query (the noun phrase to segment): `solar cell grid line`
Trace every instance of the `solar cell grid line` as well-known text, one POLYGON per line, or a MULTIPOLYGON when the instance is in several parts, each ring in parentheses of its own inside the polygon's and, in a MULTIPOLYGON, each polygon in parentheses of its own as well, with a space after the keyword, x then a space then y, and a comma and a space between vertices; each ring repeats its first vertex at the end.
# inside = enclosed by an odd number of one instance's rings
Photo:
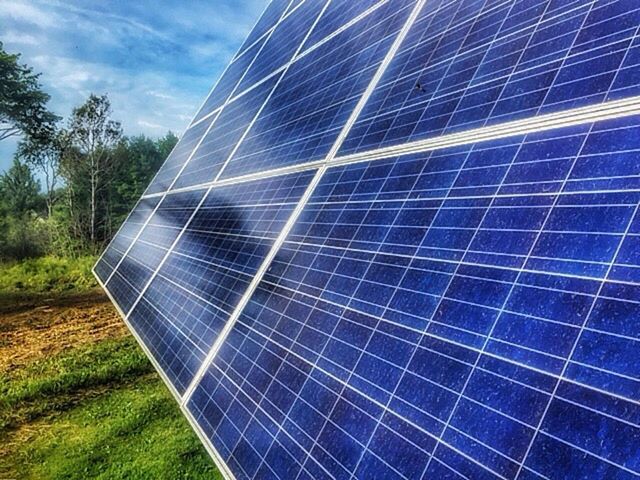
POLYGON ((488 127, 483 127, 462 132, 450 134, 388 147, 384 147, 358 153, 337 156, 333 164, 347 164, 378 159, 382 159, 398 155, 405 155, 430 151, 436 149, 468 144, 478 141, 495 140, 529 133, 540 132, 598 121, 635 115, 640 112, 639 104, 640 96, 635 96, 598 105, 584 107, 548 114, 530 119, 513 121, 488 127))
MULTIPOLYGON (((156 361, 154 357, 137 333, 128 322, 126 318, 126 314, 121 310, 113 295, 99 277, 97 280, 113 304, 115 308, 148 358, 179 405, 180 398, 178 394, 160 366, 156 361)), ((218 452, 207 442, 207 438, 201 427, 193 418, 189 410, 180 406, 181 411, 187 419, 187 420, 211 457, 215 460, 216 464, 225 478, 234 479, 234 476, 221 459, 218 452)))
POLYGON ((125 255, 119 260, 117 268, 110 275, 108 281, 104 282, 107 288, 118 293, 113 295, 118 299, 121 310, 128 312, 134 302, 134 298, 140 290, 141 286, 152 274, 170 243, 200 198, 200 192, 186 192, 175 197, 166 198, 156 206, 153 212, 145 222, 144 226, 137 235, 136 241, 129 246, 125 255), (148 239, 153 238, 155 247, 143 246, 138 243, 137 239, 148 239))
MULTIPOLYGON (((324 166, 319 168, 314 178, 281 233, 268 256, 265 260, 248 289, 219 338, 212 348, 201 369, 186 392, 183 400, 186 405, 198 383, 204 374, 207 366, 215 356, 222 343, 244 307, 250 296, 272 261, 281 245, 297 218, 305 204, 326 171, 324 166)), ((337 152, 340 146, 388 65, 392 59, 412 24, 425 4, 425 0, 418 0, 412 11, 381 64, 342 129, 328 155, 326 162, 330 161, 337 152)))
POLYGON ((243 55, 246 50, 255 44, 258 40, 263 38, 267 32, 274 28, 278 22, 286 13, 293 1, 291 0, 270 0, 265 7, 261 16, 260 16, 252 29, 234 57, 234 60, 243 55))
MULTIPOLYGON (((335 37, 347 29, 390 0, 378 0, 375 4, 348 21, 335 30, 326 34, 326 36, 322 36, 317 42, 313 43, 308 40, 305 43, 302 50, 293 58, 285 64, 272 70, 256 82, 243 89, 238 88, 231 97, 229 101, 233 101, 242 96, 246 95, 258 86, 284 70, 289 65, 298 61, 335 37)), ((218 112, 221 107, 218 108, 197 120, 192 123, 191 126, 195 125, 205 120, 211 115, 218 112)), ((332 6, 336 4, 336 0, 332 0, 328 5, 332 6)), ((289 11, 285 17, 289 17, 289 11)), ((324 14, 320 19, 324 20, 324 14)), ((312 33, 316 32, 315 28, 312 33)))
MULTIPOLYGON (((136 243, 138 239, 147 225, 162 203, 165 198, 153 198, 153 205, 149 211, 147 211, 140 225, 133 222, 132 219, 133 215, 127 219, 129 220, 122 223, 120 230, 130 230, 133 225, 135 232, 132 241, 127 244, 126 248, 122 253, 113 267, 106 279, 101 279, 105 285, 108 284, 111 279, 136 243)), ((106 252, 110 249, 112 243, 116 242, 116 237, 107 247, 106 252)))
MULTIPOLYGON (((464 259, 473 243, 474 238, 478 234, 480 227, 483 223, 495 201, 495 196, 494 196, 477 224, 473 235, 460 259, 464 259)), ((400 375, 400 382, 397 383, 385 406, 385 412, 389 409, 390 404, 398 389, 403 376, 406 375, 409 365, 415 357, 412 355, 400 375)), ((524 141, 518 147, 512 157, 508 167, 504 172, 497 188, 496 193, 499 191, 506 179, 510 168, 517 157, 523 145, 524 141)), ((438 443, 436 443, 433 450, 430 452, 429 459, 426 464, 422 473, 420 476, 423 477, 427 474, 431 460, 432 460, 438 447, 438 443)), ((449 289, 458 271, 460 265, 459 263, 450 278, 448 283, 443 290, 444 293, 449 289)), ((466 161, 463 163, 446 196, 449 196, 451 192, 451 188, 456 184, 465 166, 466 161)), ((380 427, 380 424, 382 417, 380 417, 372 434, 369 441, 373 439, 377 431, 380 427)), ((438 311, 444 298, 444 294, 439 300, 435 307, 434 311, 438 311)), ((409 270, 405 270, 399 281, 400 285, 403 282, 409 270)), ((463 395, 466 385, 465 383, 459 395, 463 395)), ((442 431, 444 433, 449 423, 450 417, 442 431)), ((385 308, 388 308, 392 301, 390 297, 385 308)), ((433 224, 430 224, 425 235, 426 236, 433 224)), ((456 409, 457 405, 454 405, 451 416, 456 409)), ((492 473, 496 473, 494 469, 488 468, 492 473)), ((360 462, 364 457, 365 453, 364 450, 360 462)), ((437 440, 441 442, 441 437, 437 440)), ((365 450, 369 446, 368 442, 365 450)), ((487 336, 487 338, 490 336, 491 332, 487 336)), ((471 374, 466 379, 470 378, 471 374)), ((414 350, 414 356, 416 351, 414 350)), ((475 366, 477 365, 477 360, 475 366)))
POLYGON ((181 237, 174 245, 149 281, 146 291, 142 292, 137 308, 132 309, 128 319, 141 333, 169 328, 156 343, 162 341, 183 343, 180 339, 189 337, 199 345, 200 354, 193 355, 170 348, 165 349, 165 357, 158 359, 179 392, 183 393, 250 281, 315 172, 303 172, 298 174, 213 189, 184 229, 181 237), (172 285, 181 284, 184 293, 177 293, 172 285), (149 313, 153 307, 162 315, 163 319, 149 313), (214 312, 208 306, 215 306, 214 312))
MULTIPOLYGON (((371 341, 371 336, 368 341, 365 345, 364 349, 366 349, 369 341, 371 341)), ((398 214, 401 210, 402 212, 402 208, 399 208, 398 210, 398 214)), ((365 274, 360 277, 363 278, 367 275, 365 274)), ((371 263, 370 265, 366 268, 370 268, 371 267, 371 263)), ((360 280, 360 284, 361 282, 363 280, 360 280)), ((363 454, 364 456, 364 451, 363 454)))
MULTIPOLYGON (((351 407, 359 410, 359 407, 355 404, 347 401, 347 403, 351 405, 351 407)), ((215 389, 211 387, 208 383, 206 392, 207 391, 214 391, 215 389)), ((336 423, 332 422, 331 422, 337 429, 338 430, 342 431, 342 430, 336 423)), ((364 415, 369 416, 366 411, 360 410, 361 414, 364 415)), ((326 450, 324 448, 320 447, 319 448, 326 454, 327 454, 326 450)), ((332 375, 326 372, 324 372, 328 377, 332 377, 332 375)), ((416 448, 422 451, 421 447, 414 445, 415 447, 416 448)), ((215 402, 215 400, 211 397, 209 397, 209 400, 215 402)), ((310 478, 319 478, 319 476, 315 475, 310 478)), ((281 345, 278 345, 278 348, 286 348, 281 345)), ((405 443, 411 443, 410 441, 405 439, 405 443)), ((304 403, 308 404, 310 402, 303 400, 304 403)), ((220 357, 217 357, 216 361, 220 361, 220 357)), ((333 379, 339 382, 339 379, 335 378, 333 379)), ((286 388, 286 384, 283 384, 283 388, 286 388)), ((384 461, 382 461, 382 465, 386 465, 384 461)), ((225 378, 229 379, 229 377, 223 377, 225 376, 221 377, 224 379, 225 378)), ((316 461, 312 459, 308 460, 311 461, 315 462, 316 461)), ((403 478, 413 478, 411 477, 404 477, 403 475, 403 478)), ((378 458, 375 453, 373 455, 377 458, 378 458)), ((345 389, 342 387, 340 388, 342 388, 341 392, 345 389)), ((428 432, 424 432, 424 433, 428 435, 428 432)), ((385 467, 388 468, 392 468, 389 466, 385 467)), ((204 419, 202 419, 202 421, 207 421, 204 419)), ((452 469, 451 470, 455 472, 455 471, 456 470, 452 469)), ((373 403, 376 404, 375 400, 373 403)), ((256 366, 258 365, 256 362, 256 366)), ((283 422, 279 422, 280 424, 283 422)), ((394 469, 394 471, 398 471, 396 470, 394 469)), ((263 337, 263 334, 259 334, 262 335, 263 337)), ((347 387, 349 386, 344 385, 347 387)), ((316 473, 317 475, 317 472, 313 472, 316 473)), ((240 350, 237 351, 240 352, 240 350)), ((217 377, 220 378, 220 376, 217 377)), ((260 332, 255 332, 258 333, 260 332)), ((348 387, 351 388, 353 387, 348 387)))
MULTIPOLYGON (((146 194, 149 189, 153 187, 159 177, 164 173, 163 170, 166 170, 165 166, 169 163, 173 161, 173 156, 179 156, 184 153, 180 144, 183 143, 184 145, 187 136, 186 132, 174 148, 165 162, 154 176, 154 177, 149 186, 145 192, 146 194)), ((178 162, 182 164, 176 175, 169 186, 169 188, 165 188, 165 192, 172 187, 203 140, 206 135, 213 125, 217 119, 217 114, 216 117, 211 120, 203 135, 199 137, 195 146, 191 151, 184 162, 178 162)), ((117 269, 120 263, 131 247, 136 241, 141 230, 140 230, 136 236, 134 240, 129 246, 124 256, 120 259, 118 263, 113 270, 112 273, 117 269)), ((198 137, 198 134, 196 133, 192 141, 190 138, 188 145, 191 145, 193 140, 194 140, 198 137)), ((109 278, 103 282, 107 284, 111 277, 110 275, 109 278)), ((202 127, 198 127, 198 128, 195 132, 199 132, 202 127)), ((216 85, 213 86, 212 91, 216 89, 216 85)), ((206 100, 206 98, 203 102, 203 107, 206 100)), ((151 214, 155 213, 155 209, 151 214)), ((189 127, 186 131, 189 132, 189 127)), ((151 218, 151 215, 147 219, 151 218)), ((94 269, 93 269, 95 274, 95 267, 94 269)), ((160 204, 158 203, 156 207, 160 204)), ((127 220, 126 218, 124 224, 127 220)), ((163 197, 164 200, 164 194, 163 197)))
MULTIPOLYGON (((317 444, 317 438, 312 439, 312 444, 309 450, 313 450, 317 446, 319 448, 323 448, 317 444)), ((246 336, 239 348, 236 350, 238 354, 242 354, 243 346, 244 342, 249 338, 246 336)), ((272 377, 272 382, 277 378, 278 373, 282 367, 282 364, 276 373, 272 377)), ((337 402, 336 402, 327 416, 330 417, 332 412, 336 408, 337 402)), ((299 398, 299 394, 294 392, 294 395, 297 400, 299 398)), ((296 334, 296 338, 301 334, 301 330, 296 334)), ((310 376, 305 379, 305 384, 309 380, 310 376)), ((334 424, 336 428, 341 429, 339 425, 334 424)), ((267 386, 263 391, 267 391, 269 387, 267 386)), ((343 392, 345 387, 343 385, 342 392, 343 392)), ((337 323, 334 327, 334 330, 337 326, 337 323)), ((258 364, 255 365, 259 368, 258 364)), ((231 366, 228 368, 232 368, 231 366)))
MULTIPOLYGON (((286 74, 290 65, 290 62, 280 74, 258 87, 262 91, 256 103, 248 105, 242 103, 242 98, 231 104, 235 110, 227 112, 223 109, 221 117, 228 113, 229 118, 225 118, 225 122, 219 121, 217 126, 208 132, 207 135, 215 150, 208 149, 208 143, 202 144, 194 151, 194 155, 202 150, 201 155, 194 160, 192 156, 172 185, 172 188, 177 187, 191 186, 203 183, 201 177, 205 176, 206 180, 215 182, 220 176, 252 127, 282 79, 286 74), (229 132, 229 125, 241 125, 229 132), (220 145, 220 139, 227 137, 226 143, 220 145), (243 116, 241 121, 239 115, 243 116), (213 154, 215 158, 210 158, 213 154)), ((296 56, 305 40, 327 7, 331 0, 324 0, 323 6, 309 30, 294 53, 292 59, 296 56)), ((248 101, 246 96, 244 102, 248 101)))
POLYGON ((195 150, 206 134, 216 121, 220 111, 205 121, 188 127, 172 151, 157 172, 144 193, 144 195, 155 194, 162 194, 169 190, 195 150))
MULTIPOLYGON (((298 61, 332 39, 357 22, 389 1, 390 0, 378 0, 375 4, 356 16, 350 19, 335 30, 326 34, 326 36, 321 36, 321 39, 314 43, 308 40, 303 46, 303 50, 298 53, 295 58, 293 58, 286 64, 277 68, 258 80, 258 82, 253 84, 245 89, 238 90, 231 99, 232 102, 239 97, 247 94, 258 85, 268 80, 286 68, 287 65, 298 61)), ((336 0, 331 1, 330 6, 335 5, 336 0)), ((194 123, 194 124, 204 120, 206 116, 194 123)), ((321 19, 323 21, 324 15, 321 19)))
POLYGON ((632 94, 636 91, 637 83, 634 79, 634 75, 637 70, 640 63, 638 56, 638 52, 640 48, 640 28, 635 32, 634 39, 619 70, 616 73, 616 77, 606 98, 610 99, 623 98, 632 94))
MULTIPOLYGON (((265 391, 269 389, 269 386, 279 384, 278 388, 282 388, 286 390, 291 391, 288 385, 278 378, 278 373, 270 375, 256 360, 248 357, 243 352, 244 343, 249 339, 245 336, 239 348, 234 348, 234 355, 242 356, 254 368, 263 372, 271 377, 271 382, 264 389, 265 391)), ((313 459, 313 457, 310 457, 302 463, 302 469, 297 478, 305 472, 308 478, 318 478, 318 475, 314 476, 314 471, 309 472, 310 466, 307 464, 312 463, 324 473, 323 477, 333 478, 330 472, 325 469, 322 465, 313 459)), ((327 455, 331 455, 317 443, 317 439, 307 437, 310 446, 305 448, 300 443, 293 440, 298 448, 309 451, 315 448, 321 449, 327 455)), ((304 374, 304 370, 296 367, 287 360, 279 365, 277 372, 282 372, 284 367, 296 370, 304 374)), ((300 397, 298 393, 292 392, 295 398, 305 404, 310 409, 321 415, 321 413, 313 405, 300 397)), ((233 383, 237 389, 235 397, 242 392, 241 386, 229 375, 222 374, 233 383)), ((287 414, 285 422, 274 421, 275 424, 286 424, 287 422, 296 423, 287 414)), ((234 371, 233 376, 238 378, 238 381, 244 377, 241 372, 234 371)), ((249 397, 256 407, 260 409, 260 403, 254 398, 249 397)), ((229 364, 222 360, 227 367, 227 372, 233 369, 233 365, 229 364)), ((304 382, 315 382, 315 380, 307 375, 304 382)), ((345 388, 343 385, 337 393, 342 396, 345 388)), ((336 429, 341 430, 340 425, 334 422, 331 423, 336 429)), ((363 410, 358 410, 363 416, 370 416, 367 412, 363 410)), ((351 404, 355 410, 359 408, 354 404, 351 404)), ((245 430, 249 428, 250 424, 248 423, 245 430)), ((216 366, 222 372, 226 371, 216 366)), ((274 437, 273 441, 277 441, 277 437, 274 437)), ((265 415, 270 416, 268 412, 265 412, 265 415)), ((334 408, 339 403, 335 402, 334 408)), ((283 430, 284 434, 287 434, 286 430, 283 430)), ((233 446, 229 450, 234 451, 233 446)), ((215 402, 214 397, 210 400, 215 402)), ((296 463, 300 464, 300 460, 296 463)), ((252 417, 255 418, 255 413, 252 417)), ((239 465, 240 469, 243 466, 239 465)), ((255 468, 260 468, 260 465, 255 468)), ((346 475, 349 472, 345 471, 346 475)))
MULTIPOLYGON (((533 28, 534 31, 538 29, 551 3, 547 2, 545 6, 533 28)), ((524 47, 522 49, 515 63, 518 64, 524 54, 528 48, 533 36, 529 36, 524 47)), ((506 17, 492 40, 492 46, 496 39, 497 35, 498 35, 507 21, 508 17, 506 17)), ((465 87, 465 91, 461 94, 464 96, 468 89, 473 85, 477 72, 477 70, 472 81, 465 87)), ((485 52, 480 64, 483 64, 488 55, 490 54, 491 48, 488 48, 485 52)), ((514 70, 511 70, 506 78, 505 83, 509 83, 514 70)), ((453 115, 447 123, 445 127, 445 131, 454 117, 453 115)), ((490 117, 496 104, 495 102, 490 110, 489 117, 490 117)))
POLYGON ((191 125, 189 126, 194 126, 218 112, 228 100, 234 98, 234 94, 238 89, 240 83, 262 51, 271 35, 271 31, 265 39, 261 39, 254 45, 242 56, 229 65, 229 66, 222 74, 203 105, 198 111, 191 125))
POLYGON ((332 34, 342 26, 346 25, 355 19, 363 15, 365 12, 382 3, 381 0, 366 0, 355 2, 347 0, 332 0, 331 4, 312 32, 302 49, 304 51, 322 41, 332 34))
POLYGON ((235 64, 234 61, 227 66, 195 114, 187 130, 168 158, 157 173, 147 189, 148 193, 169 190, 174 184, 201 143, 216 121, 222 110, 231 100, 240 80, 244 77, 255 58, 261 51, 273 30, 265 35, 265 41, 258 46, 255 56, 251 57, 246 65, 241 63, 240 77, 231 90, 228 85, 225 90, 224 100, 218 108, 213 110, 208 107, 209 100, 222 85, 225 78, 235 64), (184 157, 184 146, 187 138, 191 139, 186 146, 190 147, 188 156, 184 157), (178 165, 174 165, 175 161, 174 156, 183 159, 177 161, 178 165), (206 114, 202 113, 204 109, 211 110, 206 114))
MULTIPOLYGON (((234 114, 235 109, 239 104, 240 108, 244 105, 236 103, 231 107, 228 105, 234 100, 233 95, 237 88, 239 83, 246 74, 248 70, 256 59, 260 54, 273 32, 273 30, 266 35, 264 42, 259 47, 255 55, 251 59, 242 72, 237 82, 230 92, 225 96, 225 100, 217 113, 210 113, 209 116, 214 116, 198 142, 184 162, 182 163, 181 167, 172 179, 172 181, 166 190, 171 190, 181 178, 183 173, 204 141, 211 135, 220 136, 220 128, 224 128, 225 125, 219 125, 229 112, 225 108, 232 108, 230 115, 234 114)), ((213 96, 227 71, 226 69, 222 76, 218 81, 209 96, 213 96)), ((194 117, 194 122, 192 122, 192 127, 197 128, 203 128, 197 125, 194 117)), ((200 118, 199 122, 207 122, 206 118, 200 118)), ((205 103, 202 108, 206 108, 206 100, 205 103)))
MULTIPOLYGON (((553 85, 568 58, 570 53, 574 47, 576 41, 580 34, 574 36, 565 56, 561 61, 559 68, 556 71, 552 82, 550 83, 553 85)), ((595 0, 591 0, 588 4, 589 9, 585 15, 581 24, 578 29, 578 32, 582 33, 584 27, 588 20, 596 2, 595 0)), ((552 88, 551 87, 546 91, 541 104, 545 105, 550 92, 552 88)), ((495 105, 492 109, 492 113, 495 107, 495 105)))
POLYGON ((358 101, 412 10, 414 0, 404 0, 400 3, 389 2, 372 11, 360 21, 293 63, 285 74, 261 113, 223 172, 220 178, 229 178, 254 172, 323 158, 328 155, 329 151, 346 120, 358 101))
MULTIPOLYGON (((389 80, 384 81, 343 148, 343 154, 377 145, 394 144, 442 131, 446 133, 483 124, 487 125, 499 122, 606 100, 604 93, 612 81, 621 58, 629 48, 640 19, 635 9, 621 17, 618 11, 623 9, 623 2, 599 2, 589 16, 585 10, 592 5, 582 1, 576 19, 589 24, 581 34, 577 24, 570 28, 570 34, 544 33, 554 35, 556 39, 541 40, 542 25, 552 32, 574 18, 563 18, 557 6, 544 14, 528 19, 540 22, 536 30, 524 29, 525 34, 513 40, 533 42, 526 49, 519 45, 517 52, 500 55, 500 49, 517 47, 502 39, 489 45, 492 63, 501 62, 496 73, 482 63, 457 73, 454 84, 463 87, 431 88, 441 80, 438 68, 455 65, 474 53, 479 47, 463 50, 460 59, 452 61, 447 57, 429 66, 433 72, 418 76, 421 63, 417 58, 407 57, 407 62, 401 63, 405 55, 420 55, 420 42, 414 41, 415 51, 403 50, 389 72, 389 80), (620 18, 633 25, 617 35, 601 37, 585 31, 606 30, 620 22, 620 18), (593 69, 593 75, 583 75, 585 80, 581 83, 571 80, 581 69, 593 69), (531 90, 534 80, 549 86, 543 89, 531 90), (395 122, 387 133, 383 124, 386 120, 395 122), (376 121, 380 124, 380 133, 385 139, 376 137, 376 121), (477 82, 474 77, 481 71, 485 80, 477 82), (423 116, 419 108, 421 102, 428 106, 423 116), (466 72, 475 72, 473 78, 465 79, 466 72), (421 85, 421 90, 412 91, 413 85, 421 85), (406 123, 406 132, 401 129, 402 121, 406 123), (464 97, 465 85, 471 90, 464 97), (565 45, 558 44, 559 39, 564 39, 565 45)), ((575 10, 575 4, 561 5, 565 13, 575 10)), ((499 35, 511 36, 518 33, 512 31, 508 28, 499 35)))
MULTIPOLYGON (((579 332, 563 365, 560 375, 561 378, 557 381, 538 423, 536 429, 523 458, 519 466, 518 475, 524 467, 533 446, 536 442, 538 436, 545 433, 541 429, 561 383, 562 379, 565 375, 579 343, 596 305, 597 300, 600 296, 611 273, 614 265, 619 255, 626 236, 630 233, 630 229, 635 218, 638 213, 640 205, 640 200, 636 205, 634 210, 628 221, 621 239, 617 245, 609 263, 605 274, 600 284, 583 322, 581 323, 579 332)), ((603 458, 606 461, 632 474, 637 476, 638 472, 615 463, 603 458)))

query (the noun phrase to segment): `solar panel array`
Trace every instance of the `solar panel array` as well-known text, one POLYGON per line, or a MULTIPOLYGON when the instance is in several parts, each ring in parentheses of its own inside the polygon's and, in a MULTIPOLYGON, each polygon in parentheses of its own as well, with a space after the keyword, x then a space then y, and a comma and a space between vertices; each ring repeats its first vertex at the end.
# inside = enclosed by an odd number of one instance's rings
POLYGON ((225 477, 243 479, 631 479, 640 477, 640 5, 633 0, 273 0, 96 266, 94 272, 161 375, 225 477))

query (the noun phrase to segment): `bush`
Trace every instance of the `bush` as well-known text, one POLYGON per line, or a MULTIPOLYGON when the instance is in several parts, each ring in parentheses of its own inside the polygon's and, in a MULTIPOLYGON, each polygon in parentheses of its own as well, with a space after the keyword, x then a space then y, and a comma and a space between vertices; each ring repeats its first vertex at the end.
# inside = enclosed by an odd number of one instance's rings
POLYGON ((97 284, 91 270, 96 260, 95 256, 84 256, 76 258, 63 258, 51 256, 30 259, 19 262, 0 264, 0 291, 14 293, 31 293, 62 292, 73 289, 80 291, 94 288, 97 284))
POLYGON ((18 260, 36 257, 46 253, 49 242, 49 236, 48 227, 46 221, 35 215, 25 214, 22 218, 6 217, 0 222, 0 260, 5 260, 13 259, 18 260))

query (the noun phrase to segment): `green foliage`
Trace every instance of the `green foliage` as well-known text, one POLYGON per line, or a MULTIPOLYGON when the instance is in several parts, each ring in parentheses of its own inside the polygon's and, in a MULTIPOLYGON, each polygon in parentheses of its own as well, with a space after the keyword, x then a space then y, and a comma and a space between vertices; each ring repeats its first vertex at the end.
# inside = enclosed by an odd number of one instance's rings
POLYGON ((58 199, 59 193, 56 189, 59 183, 60 171, 60 163, 65 153, 70 147, 68 133, 64 130, 55 129, 48 133, 35 137, 28 137, 19 143, 17 153, 17 157, 24 160, 29 166, 44 178, 44 193, 47 210, 47 216, 51 217, 54 205, 58 199))
POLYGON ((20 55, 6 53, 0 41, 0 140, 16 135, 22 134, 32 137, 38 136, 49 130, 58 118, 45 107, 50 97, 43 92, 38 80, 39 74, 34 74, 31 68, 19 63, 20 55))
MULTIPOLYGON (((34 214, 27 213, 17 218, 13 216, 0 217, 0 261, 21 260, 38 257, 46 253, 49 248, 49 228, 45 221, 34 214)), ((4 279, 0 278, 0 286, 4 279)))
POLYGON ((96 260, 95 256, 87 256, 76 258, 47 256, 18 262, 0 264, 0 292, 11 293, 37 293, 54 292, 58 293, 71 290, 84 291, 96 287, 96 282, 91 269, 96 260))
POLYGON ((8 213, 14 217, 19 218, 28 213, 36 210, 41 206, 40 187, 39 183, 34 177, 28 165, 15 158, 10 169, 0 177, 0 192, 1 200, 8 213))
POLYGON ((158 140, 154 140, 142 135, 123 139, 113 153, 119 166, 111 186, 110 193, 114 228, 121 223, 137 200, 141 196, 153 177, 177 142, 177 137, 170 132, 158 140))

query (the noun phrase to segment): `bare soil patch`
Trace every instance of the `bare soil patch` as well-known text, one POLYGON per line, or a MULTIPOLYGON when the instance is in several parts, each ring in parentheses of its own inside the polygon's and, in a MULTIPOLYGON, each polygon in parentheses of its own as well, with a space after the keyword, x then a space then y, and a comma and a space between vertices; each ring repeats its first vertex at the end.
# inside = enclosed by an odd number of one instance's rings
POLYGON ((43 297, 0 298, 0 364, 0 374, 79 345, 98 342, 106 338, 118 338, 127 334, 126 326, 105 294, 98 289, 88 293, 50 298, 43 297))

